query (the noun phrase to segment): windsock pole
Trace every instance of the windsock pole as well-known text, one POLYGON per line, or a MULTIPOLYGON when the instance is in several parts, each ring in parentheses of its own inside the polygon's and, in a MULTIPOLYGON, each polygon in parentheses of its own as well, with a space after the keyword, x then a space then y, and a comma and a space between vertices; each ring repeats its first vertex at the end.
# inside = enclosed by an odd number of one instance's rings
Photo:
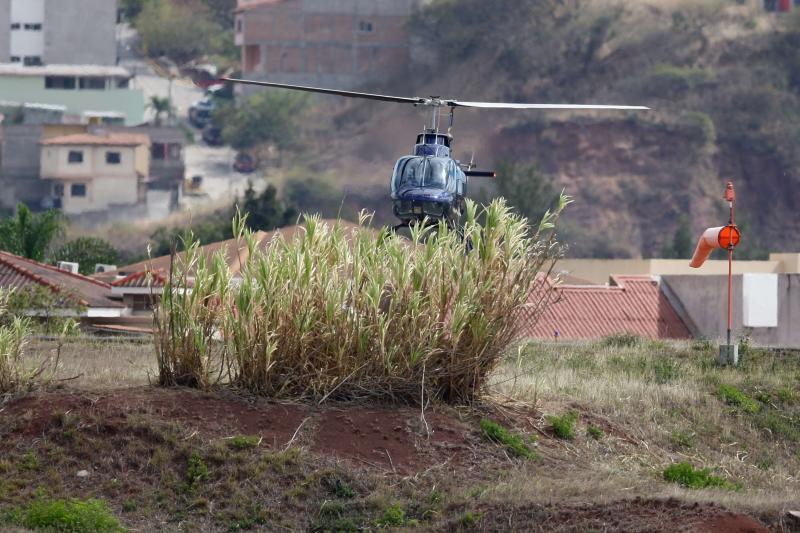
MULTIPOLYGON (((734 247, 733 239, 730 239, 727 247, 728 255, 728 296, 727 309, 728 313, 727 330, 727 341, 728 361, 732 360, 731 348, 732 324, 732 264, 734 247)), ((730 212, 729 221, 729 227, 735 227, 734 211, 735 191, 732 182, 729 181, 726 187, 725 198, 729 203, 730 212)))

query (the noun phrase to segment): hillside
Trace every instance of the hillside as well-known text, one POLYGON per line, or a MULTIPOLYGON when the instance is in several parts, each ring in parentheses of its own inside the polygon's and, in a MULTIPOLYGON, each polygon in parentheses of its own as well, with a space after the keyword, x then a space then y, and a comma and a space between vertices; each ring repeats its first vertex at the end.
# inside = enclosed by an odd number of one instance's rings
MULTIPOLYGON (((741 257, 762 257, 769 251, 798 251, 797 240, 784 238, 800 228, 800 157, 793 145, 800 136, 797 120, 800 115, 800 17, 769 14, 738 0, 635 2, 548 0, 527 3, 516 0, 434 0, 410 22, 417 39, 424 44, 426 65, 419 64, 382 88, 403 94, 443 94, 465 99, 518 101, 637 104, 651 106, 651 112, 586 114, 473 111, 459 111, 456 121, 456 155, 466 160, 474 150, 482 167, 506 162, 537 165, 554 191, 563 187, 577 199, 563 228, 573 256, 631 257, 660 255, 676 233, 682 213, 689 216, 693 236, 709 225, 726 222, 725 204, 720 198, 726 180, 733 179, 739 193, 738 219, 746 234, 741 257)), ((313 168, 336 172, 349 195, 346 204, 381 207, 392 158, 406 152, 424 119, 423 114, 390 105, 348 103, 333 107, 334 141, 325 130, 329 120, 318 121, 312 139, 329 147, 328 154, 314 156, 313 168)))

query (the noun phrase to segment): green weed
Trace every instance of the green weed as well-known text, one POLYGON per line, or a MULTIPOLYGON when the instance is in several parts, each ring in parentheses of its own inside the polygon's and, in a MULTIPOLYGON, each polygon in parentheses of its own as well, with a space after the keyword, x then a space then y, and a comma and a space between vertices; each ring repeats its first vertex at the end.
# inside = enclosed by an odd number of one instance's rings
POLYGON ((41 497, 31 503, 19 513, 19 525, 31 529, 50 531, 61 531, 73 533, 118 532, 124 530, 105 502, 95 499, 81 500, 77 499, 65 500, 52 500, 41 497))
POLYGON ((511 433, 501 425, 488 419, 482 419, 480 422, 480 427, 485 438, 493 442, 504 445, 510 451, 517 456, 525 458, 534 458, 535 455, 519 436, 511 433))
POLYGON ((695 489, 699 489, 711 487, 716 487, 734 490, 738 488, 736 485, 721 477, 712 475, 710 469, 697 469, 687 462, 681 462, 672 465, 666 468, 663 473, 663 477, 666 481, 679 484, 685 487, 695 489))
POLYGON ((554 433, 558 438, 565 440, 573 440, 575 437, 575 426, 578 419, 578 414, 575 412, 571 412, 561 416, 548 416, 547 418, 548 422, 552 425, 554 433))
POLYGON ((587 427, 587 434, 592 438, 596 440, 601 440, 604 436, 604 431, 599 427, 591 425, 587 427))
POLYGON ((602 339, 601 344, 606 347, 623 348, 634 347, 638 346, 642 343, 643 339, 638 335, 630 333, 624 333, 622 334, 616 334, 608 336, 602 339))
POLYGON ((393 504, 386 509, 382 515, 376 522, 377 526, 390 527, 399 527, 404 525, 406 521, 406 514, 403 508, 398 504, 393 504))
POLYGON ((761 406, 756 401, 745 394, 739 389, 731 385, 721 384, 718 389, 718 395, 726 404, 734 406, 743 411, 752 414, 758 412, 761 406))
POLYGON ((474 513, 469 511, 460 517, 459 522, 461 526, 468 527, 473 527, 479 524, 483 517, 483 513, 474 513))
POLYGON ((261 438, 257 436, 249 436, 239 435, 241 436, 236 436, 229 440, 229 446, 234 449, 239 450, 251 449, 256 447, 261 443, 261 438))
POLYGON ((199 486, 200 482, 208 478, 209 472, 208 467, 198 453, 194 452, 189 456, 186 473, 187 483, 187 487, 190 493, 193 491, 199 486))

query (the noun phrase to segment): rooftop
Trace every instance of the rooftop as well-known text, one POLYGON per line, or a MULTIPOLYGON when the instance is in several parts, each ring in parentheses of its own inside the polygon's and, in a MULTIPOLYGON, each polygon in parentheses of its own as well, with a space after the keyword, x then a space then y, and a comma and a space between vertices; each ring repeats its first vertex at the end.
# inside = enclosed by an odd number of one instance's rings
POLYGON ((96 134, 81 133, 59 136, 47 139, 41 142, 42 145, 81 146, 89 145, 100 146, 131 146, 150 145, 150 139, 148 135, 139 133, 118 133, 96 134))
POLYGON ((683 339, 691 337, 689 330, 660 289, 658 281, 650 276, 612 276, 611 286, 597 285, 569 285, 553 286, 549 284, 545 290, 550 291, 551 302, 541 317, 535 323, 529 315, 522 332, 526 338, 597 339, 612 335, 629 333, 652 339, 683 339))
POLYGON ((132 74, 126 69, 119 66, 55 64, 42 66, 25 66, 15 63, 0 63, 0 76, 33 76, 37 77, 46 76, 86 76, 109 77, 130 78, 132 74))
POLYGON ((110 299, 111 294, 110 285, 86 276, 76 274, 6 252, 0 250, 0 289, 7 290, 13 289, 17 290, 40 286, 50 289, 57 294, 74 301, 79 305, 91 308, 109 308, 120 309, 124 307, 120 302, 110 299))

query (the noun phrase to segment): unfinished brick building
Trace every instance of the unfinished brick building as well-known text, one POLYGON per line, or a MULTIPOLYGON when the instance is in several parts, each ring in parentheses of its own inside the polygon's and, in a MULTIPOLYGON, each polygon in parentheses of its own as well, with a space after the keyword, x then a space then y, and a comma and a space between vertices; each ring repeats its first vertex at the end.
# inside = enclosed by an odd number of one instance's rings
POLYGON ((248 78, 338 88, 353 88, 367 81, 385 79, 388 75, 409 64, 410 58, 410 38, 407 24, 412 11, 423 0, 238 0, 236 20, 236 44, 242 48, 243 75, 248 78))

